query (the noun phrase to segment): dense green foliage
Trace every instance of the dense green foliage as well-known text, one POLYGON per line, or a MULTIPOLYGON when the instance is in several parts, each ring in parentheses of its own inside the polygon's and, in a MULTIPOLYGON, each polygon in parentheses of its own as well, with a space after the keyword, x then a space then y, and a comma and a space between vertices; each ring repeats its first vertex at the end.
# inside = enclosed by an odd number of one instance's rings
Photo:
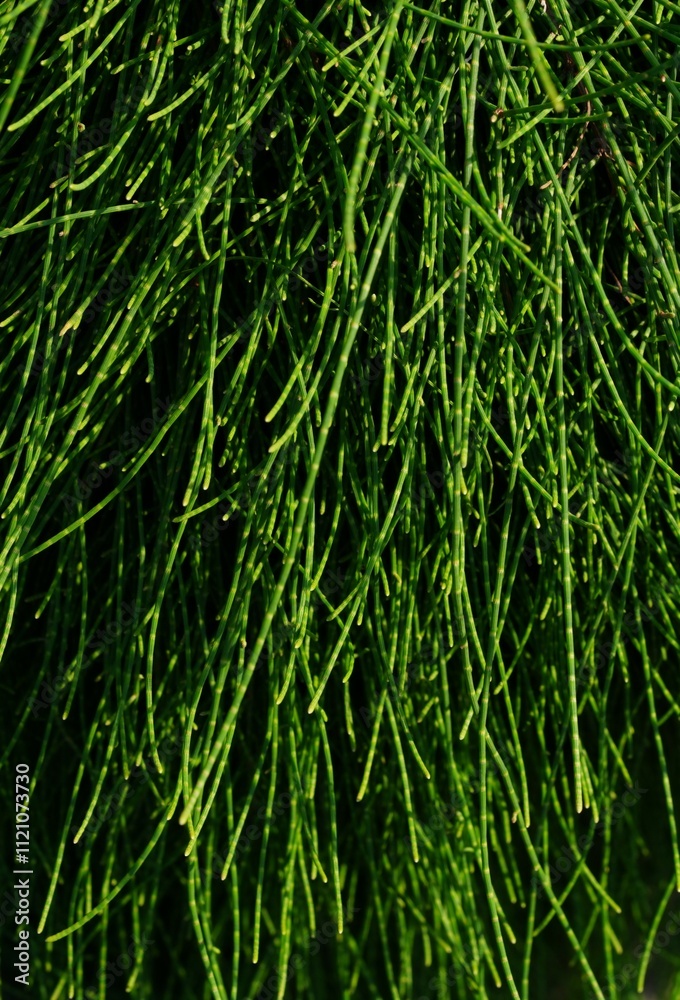
MULTIPOLYGON (((30 768, 30 991, 37 997, 228 998, 232 1000, 629 997, 646 982, 670 997, 678 965, 680 863, 674 806, 680 774, 677 610, 680 605, 678 367, 680 297, 673 217, 679 205, 680 6, 670 0, 515 3, 379 3, 364 10, 359 0, 225 0, 224 8, 182 0, 0 3, 3 310, 0 378, 2 673, 2 893, 12 894, 16 764, 30 768)), ((2 997, 26 996, 10 965, 18 927, 5 906, 2 997)))

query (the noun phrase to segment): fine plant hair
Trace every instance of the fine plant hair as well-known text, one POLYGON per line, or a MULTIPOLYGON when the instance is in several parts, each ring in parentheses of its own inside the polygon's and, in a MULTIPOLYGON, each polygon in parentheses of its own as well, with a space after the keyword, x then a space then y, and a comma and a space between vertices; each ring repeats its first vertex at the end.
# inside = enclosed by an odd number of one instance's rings
POLYGON ((2 875, 3 983, 17 996, 12 950, 17 944, 34 998, 132 996, 141 1000, 422 1000, 506 996, 519 1000, 678 994, 678 782, 680 550, 679 285, 674 219, 680 202, 680 16, 673 2, 430 0, 282 0, 10 2, 0 11, 2 208, 0 591, 2 875), (30 869, 30 894, 15 899, 16 868, 30 869), (18 905, 30 934, 18 939, 18 905))

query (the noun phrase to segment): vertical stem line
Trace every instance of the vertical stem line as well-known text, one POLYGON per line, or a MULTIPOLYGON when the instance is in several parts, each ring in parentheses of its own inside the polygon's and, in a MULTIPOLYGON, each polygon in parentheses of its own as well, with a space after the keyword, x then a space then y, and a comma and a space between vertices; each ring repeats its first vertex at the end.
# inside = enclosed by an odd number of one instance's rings
POLYGON ((571 721, 571 731, 573 752, 576 807, 578 814, 583 810, 583 795, 577 697, 576 690, 576 666, 574 648, 570 540, 569 533, 569 481, 567 451, 567 438, 564 393, 563 334, 562 314, 563 306, 562 248, 563 233, 561 200, 555 197, 555 275, 558 289, 555 298, 555 329, 556 349, 555 370, 558 419, 559 451, 559 483, 560 493, 563 589, 566 643, 571 721))

